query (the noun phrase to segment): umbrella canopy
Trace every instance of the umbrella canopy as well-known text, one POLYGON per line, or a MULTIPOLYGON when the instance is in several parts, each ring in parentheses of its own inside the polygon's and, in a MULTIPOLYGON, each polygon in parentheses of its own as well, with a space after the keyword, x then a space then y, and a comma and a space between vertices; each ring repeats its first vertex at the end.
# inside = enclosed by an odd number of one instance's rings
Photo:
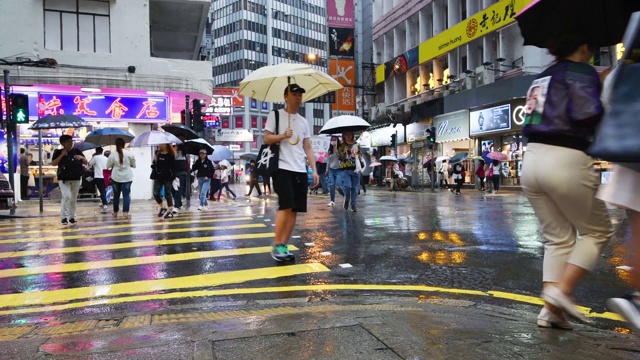
POLYGON ((505 161, 507 160, 507 155, 504 154, 500 152, 491 152, 487 154, 486 157, 492 160, 505 161))
POLYGON ((201 149, 207 150, 207 155, 211 155, 214 151, 213 146, 208 142, 201 138, 197 138, 199 139, 187 140, 183 143, 183 147, 186 153, 193 155, 198 155, 201 149))
POLYGON ((129 146, 133 147, 156 146, 162 144, 180 144, 181 142, 178 138, 171 134, 167 132, 155 130, 144 132, 135 137, 131 142, 129 146))
POLYGON ((328 120, 325 124, 320 131, 320 134, 340 134, 346 131, 351 131, 355 132, 364 130, 368 129, 371 125, 366 121, 358 116, 346 115, 342 115, 340 116, 334 117, 328 120))
POLYGON ((247 153, 240 155, 240 159, 244 160, 249 161, 253 160, 254 162, 257 158, 257 154, 250 153, 247 153))
POLYGON ((449 163, 450 164, 455 164, 461 162, 465 160, 469 157, 469 154, 465 152, 461 152, 463 153, 459 153, 450 158, 449 163))
POLYGON ((224 160, 233 159, 234 155, 232 151, 225 147, 220 145, 213 145, 214 150, 213 154, 208 156, 209 159, 213 161, 220 161, 224 160))
POLYGON ((533 45, 543 48, 547 48, 553 45, 559 34, 573 34, 579 37, 580 41, 593 44, 597 47, 610 46, 621 42, 631 14, 636 11, 640 11, 640 1, 634 0, 536 0, 526 7, 516 16, 524 41, 524 45, 533 45))
POLYGON ((196 132, 190 129, 183 125, 179 124, 168 124, 161 126, 163 130, 176 136, 177 137, 181 135, 185 137, 186 140, 192 140, 200 138, 196 132))
POLYGON ((342 85, 330 76, 317 70, 306 64, 286 63, 261 67, 244 78, 240 83, 239 93, 246 96, 266 102, 284 102, 284 91, 287 86, 294 83, 307 90, 303 95, 303 101, 307 101, 336 90, 343 89, 342 85))
POLYGON ((383 161, 398 161, 396 157, 394 157, 396 156, 387 155, 380 157, 379 161, 380 160, 383 161))
POLYGON ((377 162, 373 162, 369 164, 369 167, 373 167, 371 168, 383 165, 380 162, 376 161, 377 162))
POLYGON ((407 157, 405 158, 400 159, 401 162, 412 163, 416 162, 414 157, 407 157))
POLYGON ((88 127, 92 125, 87 122, 78 116, 72 115, 49 115, 39 119, 30 126, 29 129, 35 129, 33 130, 42 129, 67 128, 73 128, 88 127))
POLYGON ((85 137, 85 141, 101 145, 115 145, 116 138, 123 138, 125 142, 129 142, 136 136, 126 131, 118 128, 109 127, 109 128, 96 129, 90 133, 85 137))
POLYGON ((223 160, 219 162, 219 164, 220 166, 231 167, 232 164, 228 161, 227 160, 223 160))
POLYGON ((73 148, 75 148, 81 151, 84 151, 94 149, 98 147, 99 147, 99 145, 85 141, 80 141, 75 143, 74 142, 73 148))
POLYGON ((440 156, 435 159, 436 162, 440 162, 446 160, 448 161, 450 158, 449 156, 440 156))

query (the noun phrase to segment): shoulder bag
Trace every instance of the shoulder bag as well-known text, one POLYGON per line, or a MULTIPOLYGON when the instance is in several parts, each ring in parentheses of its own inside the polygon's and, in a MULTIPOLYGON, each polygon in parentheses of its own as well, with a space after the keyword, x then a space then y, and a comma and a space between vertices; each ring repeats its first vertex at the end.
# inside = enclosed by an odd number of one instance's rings
MULTIPOLYGON (((255 172, 259 175, 266 175, 270 176, 274 174, 278 168, 279 164, 279 143, 275 143, 270 145, 264 144, 260 147, 258 155, 256 162, 255 172)), ((279 110, 274 110, 275 114, 275 133, 277 136, 279 129, 279 110)))

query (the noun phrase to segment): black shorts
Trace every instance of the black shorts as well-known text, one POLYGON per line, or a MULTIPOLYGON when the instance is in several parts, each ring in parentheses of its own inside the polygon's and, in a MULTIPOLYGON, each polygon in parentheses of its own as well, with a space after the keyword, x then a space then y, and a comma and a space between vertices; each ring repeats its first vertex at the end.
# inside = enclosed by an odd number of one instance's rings
POLYGON ((301 173, 284 170, 279 170, 272 176, 273 180, 274 191, 277 193, 279 200, 279 210, 291 209, 295 212, 307 212, 307 173, 301 173))

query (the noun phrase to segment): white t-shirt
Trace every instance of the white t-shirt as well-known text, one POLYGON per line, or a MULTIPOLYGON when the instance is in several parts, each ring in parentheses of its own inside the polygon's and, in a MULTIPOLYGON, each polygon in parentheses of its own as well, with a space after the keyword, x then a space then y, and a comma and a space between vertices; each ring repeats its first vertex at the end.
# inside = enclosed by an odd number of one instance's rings
POLYGON ((98 178, 103 179, 103 170, 106 168, 107 164, 107 157, 101 154, 97 155, 94 155, 89 162, 89 167, 93 167, 94 171, 94 178, 98 178))
MULTIPOLYGON (((307 173, 306 166, 306 161, 303 140, 311 137, 311 133, 309 123, 305 118, 298 114, 288 114, 283 108, 277 111, 280 113, 278 134, 283 134, 288 126, 288 115, 290 117, 293 134, 292 138, 283 140, 279 143, 280 147, 279 160, 279 168, 294 172, 307 173)), ((275 114, 272 110, 268 116, 267 121, 265 126, 265 130, 275 134, 275 114)))
POLYGON ((136 162, 135 158, 131 152, 123 148, 123 164, 120 164, 119 159, 119 155, 117 151, 113 151, 110 155, 107 162, 107 168, 112 168, 112 173, 111 178, 115 181, 121 183, 133 181, 133 172, 132 168, 136 168, 136 162))

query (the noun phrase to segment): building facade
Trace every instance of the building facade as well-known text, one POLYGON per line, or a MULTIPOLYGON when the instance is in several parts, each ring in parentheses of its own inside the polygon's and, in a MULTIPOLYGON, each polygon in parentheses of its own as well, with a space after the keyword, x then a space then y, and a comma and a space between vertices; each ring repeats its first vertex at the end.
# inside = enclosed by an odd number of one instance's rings
MULTIPOLYGON (((3 60, 0 68, 10 71, 12 92, 29 94, 30 120, 35 121, 39 115, 73 113, 89 121, 94 129, 111 126, 124 128, 135 135, 170 122, 180 122, 180 112, 185 106, 185 96, 207 100, 212 96, 211 62, 201 60, 201 43, 211 2, 207 0, 141 0, 133 1, 111 0, 0 0, 0 12, 6 14, 0 36, 0 47, 3 60), (189 19, 179 23, 175 19, 189 19)), ((152 156, 151 148, 135 148, 138 163, 132 194, 134 198, 148 199, 152 197, 149 175, 152 156)), ((63 131, 71 133, 80 140, 90 129, 63 130, 48 131, 45 135, 43 163, 47 164, 47 157, 57 146, 57 138, 63 131)), ((38 161, 39 144, 26 124, 20 126, 20 145, 35 155, 33 160, 38 161)))

